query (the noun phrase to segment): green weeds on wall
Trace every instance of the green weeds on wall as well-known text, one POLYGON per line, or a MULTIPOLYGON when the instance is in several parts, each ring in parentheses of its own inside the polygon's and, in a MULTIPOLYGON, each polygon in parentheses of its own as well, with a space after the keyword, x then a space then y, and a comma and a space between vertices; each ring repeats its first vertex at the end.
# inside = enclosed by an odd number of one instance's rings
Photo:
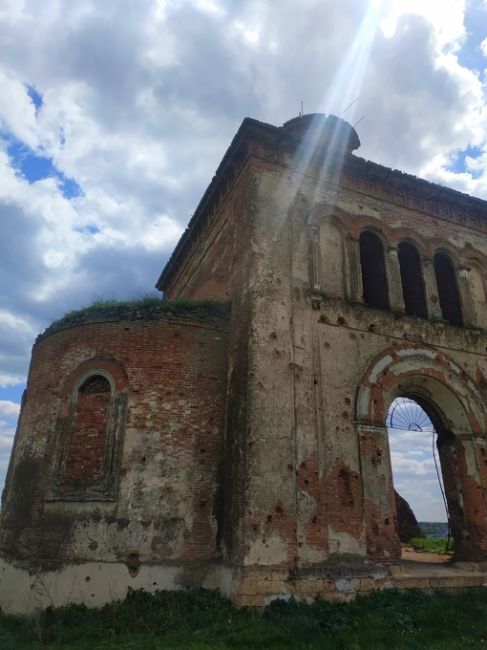
POLYGON ((144 296, 136 300, 127 301, 107 300, 98 300, 84 308, 66 313, 63 317, 51 324, 42 334, 40 338, 60 330, 87 322, 96 321, 112 321, 123 320, 178 319, 198 321, 206 321, 214 319, 228 319, 230 307, 228 303, 222 303, 211 301, 197 301, 181 300, 169 301, 153 296, 144 296))

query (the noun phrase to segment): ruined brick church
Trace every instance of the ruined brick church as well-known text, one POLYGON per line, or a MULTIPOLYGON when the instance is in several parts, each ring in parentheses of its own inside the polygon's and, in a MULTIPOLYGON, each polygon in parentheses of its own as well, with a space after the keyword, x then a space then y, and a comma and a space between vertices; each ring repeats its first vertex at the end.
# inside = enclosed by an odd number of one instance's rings
POLYGON ((198 586, 218 589, 240 604, 261 605, 278 596, 343 598, 385 587, 449 588, 486 583, 483 560, 487 559, 487 413, 486 202, 365 160, 351 153, 360 146, 356 131, 342 119, 317 114, 295 118, 279 127, 245 118, 156 285, 165 295, 160 307, 128 306, 83 312, 53 324, 36 341, 3 498, 0 538, 0 604, 6 611, 27 612, 47 605, 78 601, 96 605, 125 595, 128 587, 151 590, 198 586), (456 572, 440 577, 410 575, 401 566, 386 418, 390 404, 398 395, 415 399, 433 420, 455 545, 456 572))

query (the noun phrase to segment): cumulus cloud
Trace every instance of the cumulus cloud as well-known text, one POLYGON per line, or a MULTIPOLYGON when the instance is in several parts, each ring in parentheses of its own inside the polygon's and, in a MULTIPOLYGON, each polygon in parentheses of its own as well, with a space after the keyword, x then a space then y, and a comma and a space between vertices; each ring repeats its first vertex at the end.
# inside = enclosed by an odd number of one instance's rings
POLYGON ((19 414, 20 408, 20 404, 16 403, 9 400, 0 400, 0 417, 17 418, 19 414))
MULTIPOLYGON (((301 99, 307 112, 326 110, 340 114, 353 99, 359 98, 343 116, 353 122, 364 116, 359 128, 363 156, 487 197, 486 108, 483 74, 462 64, 460 54, 470 43, 464 20, 469 8, 464 0, 420 1, 311 0, 279 2, 279 8, 261 0, 111 0, 74 3, 63 0, 3 0, 0 11, 0 387, 24 381, 34 335, 51 320, 97 297, 125 297, 150 290, 244 115, 279 124, 298 113, 301 99), (466 167, 457 168, 458 153, 468 151, 466 167)), ((486 46, 480 41, 474 45, 485 54, 486 46)))
POLYGON ((16 423, 19 412, 20 405, 8 400, 0 400, 0 476, 2 477, 1 486, 3 488, 3 481, 6 474, 14 436, 16 423))
MULTIPOLYGON (((394 485, 397 490, 409 503, 419 521, 446 521, 445 508, 433 456, 431 432, 413 432, 405 430, 389 429, 389 438, 394 485)), ((438 456, 435 448, 436 457, 441 478, 441 470, 438 456)))
POLYGON ((390 451, 394 485, 396 490, 408 501, 419 521, 446 521, 446 516, 442 493, 442 482, 439 456, 436 445, 436 432, 434 432, 433 425, 427 414, 417 403, 410 399, 400 397, 391 404, 387 420, 390 451), (440 476, 441 484, 438 478, 437 468, 440 476))

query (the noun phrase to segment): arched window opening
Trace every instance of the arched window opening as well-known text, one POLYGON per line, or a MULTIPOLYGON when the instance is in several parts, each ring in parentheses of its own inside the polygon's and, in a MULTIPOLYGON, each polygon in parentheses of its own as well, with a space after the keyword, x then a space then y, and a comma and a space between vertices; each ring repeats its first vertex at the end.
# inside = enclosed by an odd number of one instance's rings
POLYGON ((80 387, 77 394, 97 394, 110 392, 110 385, 108 381, 105 376, 99 375, 92 375, 85 380, 80 387))
POLYGON ((427 314, 425 295, 424 283, 419 253, 414 246, 406 242, 402 242, 399 246, 398 254, 403 295, 406 313, 415 316, 426 318, 427 314))
POLYGON ((372 307, 385 310, 389 308, 387 279, 386 275, 384 255, 384 248, 381 240, 375 233, 368 231, 363 231, 360 236, 360 258, 362 274, 363 292, 363 298, 365 303, 372 307))
POLYGON ((434 260, 434 265, 440 305, 443 319, 454 325, 462 325, 463 322, 457 284, 454 267, 448 256, 440 252, 435 255, 434 260))
POLYGON ((69 482, 92 481, 100 478, 103 466, 103 462, 107 441, 107 433, 111 399, 111 389, 109 381, 102 375, 96 374, 88 377, 78 389, 67 451, 64 473, 65 480, 69 482))
POLYGON ((443 472, 448 470, 441 444, 443 437, 441 425, 433 413, 429 414, 416 400, 406 396, 402 396, 395 399, 390 406, 386 422, 388 431, 396 506, 396 530, 402 545, 402 558, 423 562, 431 561, 432 557, 431 552, 435 551, 435 561, 448 561, 453 553, 453 542, 451 538, 451 519, 443 477, 443 472))

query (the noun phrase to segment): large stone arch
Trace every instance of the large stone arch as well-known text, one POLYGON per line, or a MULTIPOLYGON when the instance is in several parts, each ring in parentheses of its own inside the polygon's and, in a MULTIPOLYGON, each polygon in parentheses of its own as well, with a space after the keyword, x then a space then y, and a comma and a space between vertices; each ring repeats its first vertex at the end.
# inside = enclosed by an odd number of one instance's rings
POLYGON ((487 557, 487 441, 485 437, 487 414, 486 404, 472 379, 457 363, 440 351, 425 346, 403 345, 389 348, 375 358, 366 370, 357 392, 355 420, 359 441, 364 499, 364 508, 367 539, 367 551, 370 556, 382 559, 398 559, 400 552, 395 526, 395 507, 388 437, 385 421, 390 404, 399 395, 411 397, 422 405, 433 420, 438 433, 438 446, 456 545, 455 559, 476 560, 487 557))

